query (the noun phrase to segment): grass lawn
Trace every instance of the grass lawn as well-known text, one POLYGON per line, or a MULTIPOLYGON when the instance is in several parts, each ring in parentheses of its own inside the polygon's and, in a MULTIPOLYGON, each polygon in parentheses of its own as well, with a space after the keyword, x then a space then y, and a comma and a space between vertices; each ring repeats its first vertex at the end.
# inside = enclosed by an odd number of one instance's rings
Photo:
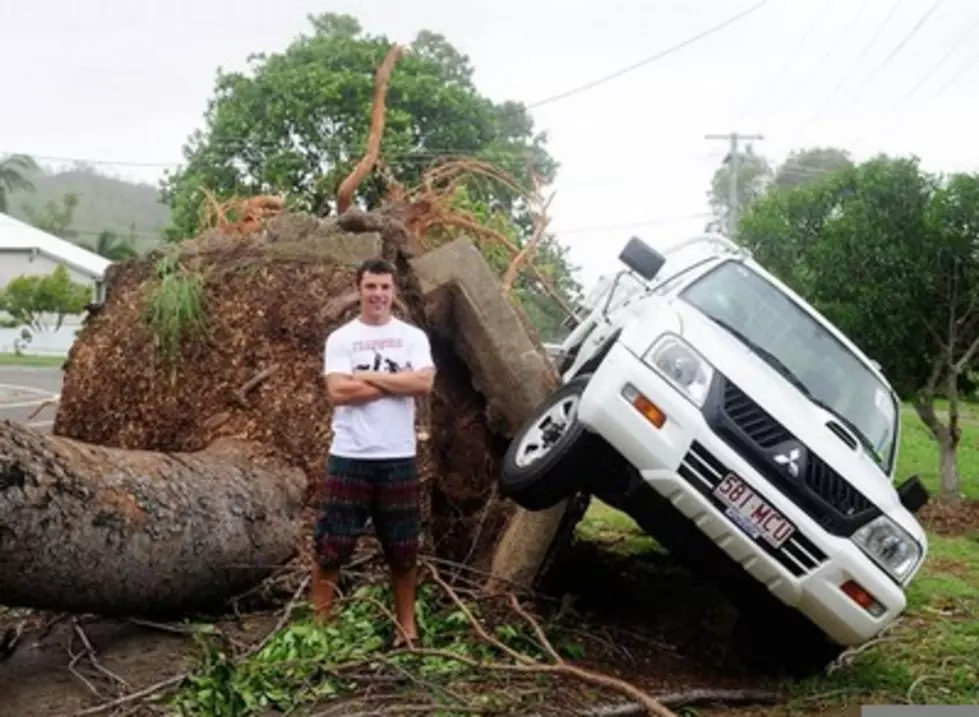
POLYGON ((65 363, 65 357, 55 356, 31 355, 18 355, 11 353, 0 353, 0 366, 53 367, 59 368, 65 363))
MULTIPOLYGON (((962 535, 944 536, 931 533, 927 562, 909 591, 909 608, 895 626, 883 636, 847 656, 830 674, 788 686, 792 701, 764 714, 776 715, 834 713, 841 707, 865 704, 979 704, 979 530, 962 535)), ((578 529, 579 537, 608 545, 611 551, 634 554, 656 549, 655 543, 641 532, 631 519, 595 500, 578 529)), ((938 491, 938 451, 934 440, 911 408, 905 408, 899 478, 918 473, 934 497, 938 491)), ((958 455, 965 496, 979 501, 979 407, 971 405, 964 408, 974 418, 963 426, 963 440, 958 455)))

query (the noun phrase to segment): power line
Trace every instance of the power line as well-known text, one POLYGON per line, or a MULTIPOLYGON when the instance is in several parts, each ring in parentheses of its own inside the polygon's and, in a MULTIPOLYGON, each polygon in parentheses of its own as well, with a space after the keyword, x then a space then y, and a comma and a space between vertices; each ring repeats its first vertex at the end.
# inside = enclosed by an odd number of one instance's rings
MULTIPOLYGON (((835 41, 826 50, 822 57, 813 65, 809 69, 802 77, 790 86, 787 93, 779 95, 779 101, 769 109, 769 113, 774 113, 776 109, 792 96, 795 89, 809 90, 807 82, 812 74, 823 66, 825 62, 836 47, 845 33, 835 35, 835 41)), ((864 2, 849 22, 847 27, 853 27, 853 23, 862 15, 867 6, 869 0, 864 0, 864 2)))
POLYGON ((860 62, 864 57, 869 49, 873 46, 884 29, 889 23, 895 14, 900 4, 901 0, 897 0, 892 6, 889 12, 870 39, 863 47, 856 57, 850 64, 844 72, 839 81, 823 101, 816 109, 802 124, 807 125, 813 121, 821 114, 823 110, 829 106, 831 101, 839 92, 851 76, 851 72, 860 62))
POLYGON ((891 52, 866 75, 864 77, 862 81, 857 84, 855 91, 851 93, 851 97, 855 97, 859 95, 859 90, 884 67, 896 57, 907 44, 918 32, 941 4, 943 0, 935 0, 929 8, 918 20, 907 35, 893 48, 891 52))
MULTIPOLYGON (((929 78, 940 68, 974 31, 979 24, 979 14, 974 21, 952 46, 927 70, 913 87, 895 103, 887 114, 895 119, 882 129, 878 126, 872 126, 857 136, 854 142, 859 142, 872 129, 878 137, 887 133, 901 122, 896 112, 899 106, 913 97, 926 83, 929 78)), ((971 57, 951 75, 946 82, 941 85, 938 91, 915 106, 912 114, 916 113, 928 102, 944 93, 964 71, 973 67, 972 62, 973 58, 979 58, 979 53, 971 57)))
POLYGON ((739 114, 734 120, 734 124, 740 124, 746 112, 758 109, 757 103, 770 96, 770 91, 783 76, 792 59, 804 45, 822 17, 829 0, 823 0, 823 3, 810 23, 805 32, 795 45, 794 51, 790 53, 776 73, 770 77, 768 81, 761 85, 758 92, 748 101, 744 103, 743 108, 739 114))
POLYGON ((761 0, 756 4, 720 23, 679 43, 610 74, 580 86, 543 99, 528 105, 527 109, 531 109, 575 95, 593 88, 637 69, 643 66, 667 56, 725 28, 767 4, 768 0, 761 0))

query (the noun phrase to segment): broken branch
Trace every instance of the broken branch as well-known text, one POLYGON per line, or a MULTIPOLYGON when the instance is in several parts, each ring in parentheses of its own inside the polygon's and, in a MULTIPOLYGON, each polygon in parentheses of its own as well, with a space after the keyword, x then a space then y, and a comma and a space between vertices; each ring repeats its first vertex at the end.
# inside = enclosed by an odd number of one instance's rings
POLYGON ((372 120, 365 154, 351 173, 340 185, 337 198, 337 213, 342 214, 352 206, 354 193, 374 165, 379 155, 385 120, 387 86, 394 66, 405 50, 403 46, 396 44, 391 47, 375 75, 375 96, 372 113, 372 120))
MULTIPOLYGON (((451 586, 442 579, 434 565, 426 560, 425 564, 433 578, 465 616, 479 636, 487 643, 510 656, 520 664, 514 665, 503 665, 491 663, 480 663, 474 660, 463 659, 447 651, 438 651, 438 656, 458 660, 475 667, 513 671, 547 673, 573 677, 596 686, 618 691, 641 705, 648 713, 662 717, 677 717, 674 713, 645 692, 626 681, 569 664, 560 657, 544 633, 539 623, 517 603, 516 599, 511 594, 511 603, 522 617, 527 621, 535 632, 543 647, 557 661, 553 664, 541 663, 516 651, 489 634, 468 609, 451 586)), ((419 651, 411 650, 417 654, 437 654, 431 650, 419 651)))

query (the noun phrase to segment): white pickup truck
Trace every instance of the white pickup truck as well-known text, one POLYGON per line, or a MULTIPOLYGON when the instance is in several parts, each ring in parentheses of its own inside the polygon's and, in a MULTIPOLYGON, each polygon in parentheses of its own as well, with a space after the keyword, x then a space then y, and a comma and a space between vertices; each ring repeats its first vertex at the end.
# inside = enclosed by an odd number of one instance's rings
POLYGON ((660 544, 699 574, 716 583, 738 609, 735 641, 752 664, 800 676, 822 668, 848 647, 866 642, 895 620, 906 607, 906 589, 926 559, 927 537, 915 514, 929 499, 916 476, 894 486, 900 431, 900 402, 878 365, 810 305, 751 258, 750 252, 722 237, 709 235, 691 239, 675 249, 703 246, 702 257, 657 281, 672 251, 662 255, 637 238, 630 239, 619 257, 626 267, 555 353, 563 384, 515 434, 504 460, 500 491, 527 510, 543 510, 583 492, 627 513, 660 544))

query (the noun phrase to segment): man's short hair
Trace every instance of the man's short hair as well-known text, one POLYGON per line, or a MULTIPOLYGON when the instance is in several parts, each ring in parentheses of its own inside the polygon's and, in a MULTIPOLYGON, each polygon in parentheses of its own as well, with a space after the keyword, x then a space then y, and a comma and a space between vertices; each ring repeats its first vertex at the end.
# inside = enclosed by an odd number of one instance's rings
POLYGON ((390 274, 393 278, 396 274, 396 269, 392 263, 382 258, 371 258, 362 262, 357 271, 356 276, 356 284, 359 286, 365 273, 378 274, 390 274))

